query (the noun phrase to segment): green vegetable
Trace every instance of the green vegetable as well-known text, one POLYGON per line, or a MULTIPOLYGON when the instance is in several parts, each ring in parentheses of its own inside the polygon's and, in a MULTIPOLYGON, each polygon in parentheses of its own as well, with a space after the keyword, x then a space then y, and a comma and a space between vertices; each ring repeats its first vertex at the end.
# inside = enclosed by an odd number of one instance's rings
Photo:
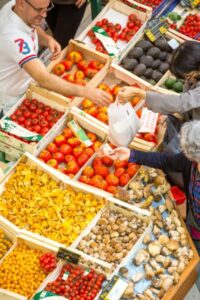
POLYGON ((165 83, 164 82, 166 88, 169 89, 173 89, 174 85, 175 85, 176 81, 175 79, 170 78, 166 80, 165 83))
POLYGON ((181 20, 181 17, 178 13, 174 12, 170 12, 168 15, 168 17, 171 21, 175 22, 179 22, 177 21, 181 20))
POLYGON ((184 92, 183 91, 183 83, 179 81, 178 81, 174 84, 173 89, 178 93, 184 92))

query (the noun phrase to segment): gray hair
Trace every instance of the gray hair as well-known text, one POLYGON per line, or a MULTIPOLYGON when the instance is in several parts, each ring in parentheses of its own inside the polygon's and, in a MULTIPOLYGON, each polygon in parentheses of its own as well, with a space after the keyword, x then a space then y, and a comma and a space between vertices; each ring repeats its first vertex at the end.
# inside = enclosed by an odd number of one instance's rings
POLYGON ((183 125, 181 129, 181 131, 180 144, 183 152, 189 160, 194 161, 198 163, 200 163, 200 121, 198 120, 193 120, 195 121, 188 122, 183 125))

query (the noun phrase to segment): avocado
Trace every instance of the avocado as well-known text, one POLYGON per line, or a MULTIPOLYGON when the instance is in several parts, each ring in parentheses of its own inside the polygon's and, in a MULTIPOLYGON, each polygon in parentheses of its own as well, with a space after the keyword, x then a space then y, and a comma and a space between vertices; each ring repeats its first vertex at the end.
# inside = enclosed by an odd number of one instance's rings
POLYGON ((176 80, 172 78, 168 78, 165 82, 164 84, 167 89, 173 89, 174 86, 176 82, 176 80))
POLYGON ((173 89, 178 93, 184 92, 183 91, 183 83, 179 81, 175 82, 175 84, 173 85, 173 89))
POLYGON ((158 58, 163 61, 167 58, 167 52, 163 51, 162 51, 159 56, 158 58))
POLYGON ((152 47, 152 43, 149 41, 142 39, 144 40, 139 41, 136 45, 137 47, 141 47, 144 51, 146 51, 152 47))
POLYGON ((141 57, 143 54, 144 53, 142 48, 140 47, 136 47, 132 49, 131 49, 128 54, 128 57, 137 59, 141 57))
POLYGON ((151 66, 153 62, 153 58, 151 56, 145 55, 140 58, 140 63, 146 64, 145 65, 146 67, 150 67, 151 66))
POLYGON ((155 83, 157 82, 153 79, 149 79, 148 82, 153 85, 157 84, 155 83))
POLYGON ((172 54, 170 53, 168 53, 165 61, 166 63, 170 64, 172 59, 172 54))
POLYGON ((157 47, 161 50, 163 51, 170 52, 171 50, 171 49, 167 41, 162 37, 160 37, 157 41, 156 39, 155 46, 157 47))
POLYGON ((146 70, 146 66, 143 64, 138 64, 133 71, 134 74, 138 76, 143 76, 143 74, 144 74, 146 70))
POLYGON ((157 82, 162 78, 163 74, 160 72, 156 70, 154 70, 152 74, 152 79, 153 79, 157 82))
POLYGON ((131 58, 125 57, 121 62, 121 64, 122 66, 127 63, 130 59, 131 58))
POLYGON ((147 52, 147 55, 149 55, 153 57, 154 58, 158 58, 161 52, 161 50, 157 47, 153 47, 155 46, 151 47, 147 52))
POLYGON ((150 66, 154 69, 158 69, 160 67, 161 63, 162 63, 160 59, 155 59, 157 60, 154 60, 153 64, 150 66))
POLYGON ((148 79, 150 79, 152 77, 153 69, 151 68, 149 68, 145 71, 144 76, 148 79))
POLYGON ((136 66, 138 63, 136 59, 129 58, 123 65, 123 67, 127 70, 133 70, 136 66))
POLYGON ((164 74, 169 68, 169 64, 164 62, 162 62, 159 68, 159 71, 164 74))

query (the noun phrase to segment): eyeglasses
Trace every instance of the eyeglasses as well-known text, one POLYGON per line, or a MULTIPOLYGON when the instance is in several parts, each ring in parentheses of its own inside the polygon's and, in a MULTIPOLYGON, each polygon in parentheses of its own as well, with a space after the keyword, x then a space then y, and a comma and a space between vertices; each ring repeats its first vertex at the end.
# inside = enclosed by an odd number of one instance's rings
POLYGON ((27 0, 24 1, 31 6, 35 11, 37 11, 38 14, 49 12, 52 8, 53 10, 54 5, 51 0, 49 6, 50 7, 44 8, 37 8, 33 5, 27 0))

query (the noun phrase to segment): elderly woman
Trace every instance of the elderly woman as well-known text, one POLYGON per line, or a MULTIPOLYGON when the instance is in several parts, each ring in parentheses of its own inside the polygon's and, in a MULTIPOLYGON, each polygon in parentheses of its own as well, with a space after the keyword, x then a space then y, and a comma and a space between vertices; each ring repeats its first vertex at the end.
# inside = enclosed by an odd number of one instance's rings
POLYGON ((173 171, 182 173, 184 181, 184 189, 187 196, 187 223, 193 239, 197 249, 200 255, 200 121, 195 120, 195 121, 185 123, 181 130, 180 142, 182 150, 182 152, 177 154, 168 153, 148 152, 150 153, 135 150, 131 150, 127 148, 121 147, 114 149, 110 155, 111 159, 118 159, 122 160, 127 159, 131 162, 135 162, 141 165, 145 165, 151 167, 162 169, 166 173, 173 171))

